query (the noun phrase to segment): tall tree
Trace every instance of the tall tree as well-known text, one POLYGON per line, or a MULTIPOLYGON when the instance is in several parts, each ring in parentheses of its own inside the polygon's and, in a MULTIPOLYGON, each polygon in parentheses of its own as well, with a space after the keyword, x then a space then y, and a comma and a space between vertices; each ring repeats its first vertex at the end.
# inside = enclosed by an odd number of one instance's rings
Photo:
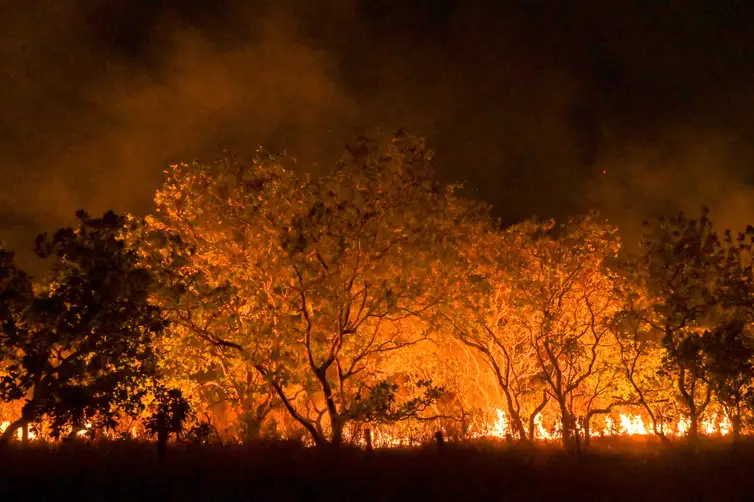
POLYGON ((178 236, 193 249, 184 272, 199 279, 205 290, 219 294, 220 309, 211 314, 200 309, 183 309, 183 321, 196 340, 227 355, 235 351, 234 364, 249 365, 263 375, 290 416, 298 422, 318 445, 341 443, 345 424, 353 420, 398 420, 417 413, 437 396, 434 388, 400 404, 394 398, 394 383, 381 364, 393 353, 426 340, 432 329, 431 318, 438 301, 437 278, 443 275, 443 249, 450 244, 457 224, 464 218, 468 207, 432 178, 431 153, 420 139, 399 134, 384 152, 367 139, 349 152, 331 175, 318 177, 299 176, 282 166, 284 160, 262 153, 250 164, 227 159, 217 163, 173 166, 156 198, 158 212, 151 220, 152 227, 178 236))
MULTIPOLYGON (((19 428, 45 417, 50 420, 53 434, 57 435, 68 427, 74 435, 89 421, 94 427, 113 427, 119 412, 136 413, 141 410, 141 399, 155 376, 153 341, 162 331, 165 324, 158 308, 149 305, 147 299, 151 281, 150 272, 138 266, 136 253, 125 245, 122 237, 126 224, 126 219, 108 211, 102 218, 91 218, 81 210, 77 215, 79 222, 77 228, 60 229, 51 239, 41 235, 36 242, 37 255, 54 261, 50 285, 34 297, 30 295, 22 277, 16 272, 26 304, 18 317, 4 317, 1 341, 7 362, 6 373, 0 382, 0 395, 3 400, 25 399, 22 416, 4 431, 3 440, 7 442, 19 428)), ((9 295, 9 281, 4 281, 3 298, 9 295)), ((12 269, 4 266, 5 276, 13 276, 12 269)))
POLYGON ((522 440, 534 439, 536 417, 550 401, 550 394, 544 390, 544 375, 534 356, 536 349, 530 342, 529 337, 519 322, 514 282, 518 269, 524 265, 523 254, 521 247, 529 236, 522 232, 522 227, 515 227, 503 233, 483 225, 473 232, 465 246, 459 248, 459 260, 454 264, 461 276, 451 287, 453 298, 445 310, 445 317, 449 322, 450 330, 459 341, 482 358, 503 397, 512 435, 522 440))
POLYGON ((527 238, 521 247, 524 264, 516 270, 513 295, 518 327, 527 336, 534 353, 534 358, 549 394, 557 406, 561 422, 561 436, 564 447, 572 449, 578 446, 578 415, 581 410, 588 419, 598 410, 607 410, 610 403, 600 403, 598 399, 609 398, 612 389, 614 366, 611 360, 609 320, 621 305, 621 300, 613 285, 612 263, 615 259, 620 245, 615 229, 590 216, 582 219, 575 219, 559 228, 551 222, 542 224, 526 223, 517 230, 527 238))

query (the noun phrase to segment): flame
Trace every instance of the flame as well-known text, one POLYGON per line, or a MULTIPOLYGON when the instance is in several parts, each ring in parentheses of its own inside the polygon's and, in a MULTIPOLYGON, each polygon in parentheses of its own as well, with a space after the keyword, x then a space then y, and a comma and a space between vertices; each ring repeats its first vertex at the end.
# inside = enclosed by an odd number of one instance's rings
MULTIPOLYGON (((593 436, 652 436, 652 429, 640 414, 621 412, 603 416, 602 423, 592 424, 593 436)), ((474 438, 494 438, 503 439, 517 436, 511 426, 512 422, 503 409, 494 409, 494 419, 474 426, 468 436, 474 438)), ((716 435, 725 436, 731 433, 732 423, 726 414, 719 410, 704 415, 699 422, 699 433, 710 436, 716 435)), ((419 439, 406 437, 395 431, 386 430, 379 427, 375 427, 370 430, 373 447, 384 448, 406 446, 420 443, 419 439)), ((556 418, 549 429, 545 425, 545 417, 540 413, 534 417, 534 439, 547 441, 560 439, 562 423, 556 418)), ((674 421, 660 421, 657 426, 662 432, 671 437, 684 437, 690 429, 690 419, 685 416, 680 416, 674 421)), ((93 427, 92 423, 86 423, 85 428, 77 432, 77 437, 84 437, 89 434, 93 427)), ((34 428, 28 428, 28 440, 42 440, 34 428)), ((135 439, 140 436, 138 427, 132 425, 129 429, 131 437, 135 439)), ((12 423, 8 420, 0 422, 0 434, 2 434, 12 423)), ((363 447, 367 445, 365 438, 361 435, 354 441, 363 447)), ((23 431, 19 429, 14 435, 15 439, 22 440, 23 431)), ((103 431, 104 437, 115 437, 111 432, 103 431)), ((578 433, 583 435, 583 429, 579 428, 578 433)))
POLYGON ((534 420, 535 426, 534 438, 539 439, 548 440, 553 438, 552 434, 544 428, 543 423, 543 418, 540 412, 539 414, 536 415, 534 420))
POLYGON ((84 429, 80 430, 76 433, 76 436, 81 438, 87 436, 90 432, 92 426, 91 423, 86 423, 84 429))
MULTIPOLYGON (((595 434, 601 436, 647 436, 652 434, 652 428, 647 425, 643 417, 639 414, 625 413, 621 412, 617 416, 617 422, 609 415, 605 416, 603 427, 592 427, 595 434)), ((700 433, 707 435, 713 435, 717 434, 724 436, 730 433, 732 426, 731 422, 725 414, 716 412, 703 418, 700 422, 700 433)), ((500 409, 495 409, 497 419, 487 430, 486 434, 479 434, 474 437, 503 438, 512 433, 510 429, 510 422, 505 412, 500 409)), ((552 440, 560 437, 560 423, 556 422, 554 427, 550 430, 546 429, 543 424, 544 420, 542 415, 538 414, 534 420, 535 427, 534 439, 543 440, 552 440)), ((672 429, 666 423, 659 424, 660 430, 671 436, 681 437, 687 434, 690 427, 690 420, 682 415, 675 423, 672 429)))
POLYGON ((620 434, 631 435, 647 435, 648 433, 640 415, 631 415, 620 413, 620 434))
MULTIPOLYGON (((33 429, 29 428, 28 431, 28 440, 33 441, 39 439, 36 433, 33 429)), ((11 421, 4 421, 0 423, 0 434, 4 433, 7 428, 11 425, 11 421)), ((23 429, 18 429, 15 434, 16 439, 20 441, 23 439, 23 429)))
POLYGON ((497 409, 496 411, 497 415, 497 419, 488 433, 488 437, 505 438, 510 432, 508 422, 505 412, 503 410, 497 409))
POLYGON ((678 421, 676 428, 676 436, 682 436, 686 435, 690 428, 690 420, 686 417, 681 417, 678 421))
POLYGON ((727 415, 723 415, 718 422, 719 431, 722 436, 725 436, 731 432, 732 427, 732 423, 727 415))

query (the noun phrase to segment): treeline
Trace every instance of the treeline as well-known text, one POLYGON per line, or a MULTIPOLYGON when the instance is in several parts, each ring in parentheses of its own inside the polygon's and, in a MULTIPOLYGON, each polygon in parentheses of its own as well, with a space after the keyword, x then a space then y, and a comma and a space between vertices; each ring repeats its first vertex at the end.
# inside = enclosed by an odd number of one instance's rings
POLYGON ((622 409, 643 415, 657 437, 667 441, 671 424, 684 420, 689 438, 697 437, 702 419, 712 414, 727 421, 736 439, 754 420, 752 232, 716 234, 706 211, 693 220, 681 216, 648 224, 636 253, 622 252, 617 230, 593 213, 563 223, 531 220, 503 229, 484 204, 457 196, 456 186, 439 183, 432 169, 432 154, 422 139, 399 133, 384 149, 366 138, 348 152, 329 175, 303 175, 287 167, 289 160, 261 151, 251 163, 228 157, 216 163, 172 166, 155 197, 155 212, 143 219, 106 214, 99 219, 78 212, 79 226, 36 239, 36 254, 52 263, 50 278, 36 282, 13 264, 11 252, 0 252, 0 320, 2 324, 2 375, 0 395, 11 417, 2 441, 44 430, 54 437, 98 431, 125 436, 143 434, 165 442, 170 434, 201 439, 213 434, 241 441, 265 437, 297 438, 322 446, 358 440, 364 427, 395 440, 439 428, 460 438, 471 436, 500 409, 510 438, 531 442, 546 423, 570 450, 591 437, 595 423, 622 409))

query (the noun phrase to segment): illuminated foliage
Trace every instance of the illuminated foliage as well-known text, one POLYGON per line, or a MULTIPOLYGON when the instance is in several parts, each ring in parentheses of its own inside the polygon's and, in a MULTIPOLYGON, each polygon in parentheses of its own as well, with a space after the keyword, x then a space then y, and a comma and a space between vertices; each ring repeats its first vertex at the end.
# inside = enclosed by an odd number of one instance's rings
POLYGON ((521 439, 533 439, 535 432, 535 418, 546 406, 551 396, 544 388, 544 377, 535 359, 535 348, 518 321, 520 317, 515 300, 515 283, 517 270, 525 264, 522 259, 525 234, 516 228, 501 232, 482 227, 460 252, 459 266, 463 272, 455 285, 453 301, 447 306, 446 317, 450 324, 449 328, 456 338, 479 355, 489 370, 504 398, 506 411, 511 421, 511 433, 521 439))
POLYGON ((157 196, 158 214, 150 220, 152 227, 178 237, 190 249, 182 273, 192 280, 175 311, 194 350, 208 354, 209 370, 232 366, 222 374, 254 370, 265 379, 289 415, 304 427, 316 444, 341 443, 344 424, 350 421, 374 420, 376 410, 383 419, 408 417, 420 411, 437 390, 430 386, 426 394, 398 403, 382 394, 397 390, 383 368, 392 353, 425 341, 433 328, 431 321, 440 298, 434 285, 443 274, 443 253, 467 207, 431 177, 431 153, 419 139, 402 136, 395 138, 386 151, 380 152, 375 144, 366 140, 348 153, 332 175, 315 178, 298 176, 282 166, 283 159, 261 153, 254 163, 246 164, 229 159, 210 165, 175 165, 157 196), (194 307, 208 299, 212 309, 194 307), (382 409, 384 403, 394 403, 398 408, 382 409))
POLYGON ((578 435, 579 414, 585 414, 589 419, 595 410, 606 408, 611 404, 604 399, 613 394, 614 368, 610 355, 609 320, 621 304, 614 288, 610 266, 619 249, 616 230, 592 217, 575 219, 560 228, 551 223, 530 226, 517 230, 523 240, 521 245, 523 265, 515 270, 513 300, 517 313, 517 328, 523 332, 533 350, 533 358, 549 395, 557 406, 560 420, 560 433, 565 448, 572 448, 578 435))

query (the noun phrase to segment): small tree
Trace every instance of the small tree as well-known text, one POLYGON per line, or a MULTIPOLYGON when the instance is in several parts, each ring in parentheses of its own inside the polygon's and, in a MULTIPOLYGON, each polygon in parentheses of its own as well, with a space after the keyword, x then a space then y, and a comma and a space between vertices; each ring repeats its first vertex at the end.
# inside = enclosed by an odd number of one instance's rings
POLYGON ((754 400, 754 348, 752 339, 745 323, 740 320, 733 320, 717 327, 717 331, 707 338, 705 345, 706 362, 705 369, 711 385, 715 392, 717 399, 731 422, 731 431, 735 442, 739 439, 744 416, 754 400))
POLYGON ((688 436, 693 439, 697 437, 699 420, 712 400, 715 390, 720 389, 724 400, 730 403, 741 402, 736 396, 747 384, 740 378, 747 374, 743 323, 750 322, 754 299, 751 266, 751 230, 735 238, 727 231, 722 241, 714 230, 705 207, 699 220, 687 220, 683 214, 669 220, 662 219, 648 227, 642 241, 641 252, 632 265, 634 281, 647 298, 637 307, 637 315, 662 335, 663 358, 662 369, 665 376, 673 380, 677 400, 690 422, 688 436))
MULTIPOLYGON (((122 238, 127 220, 110 212, 99 218, 91 218, 82 211, 78 211, 79 227, 59 230, 51 239, 41 235, 37 240, 36 251, 40 257, 54 260, 52 277, 46 290, 32 297, 20 274, 15 274, 26 302, 21 310, 3 320, 2 343, 7 363, 6 374, 0 382, 0 395, 3 400, 25 399, 22 416, 5 430, 2 441, 8 441, 18 429, 43 417, 50 419, 53 435, 58 435, 68 426, 72 437, 90 421, 94 427, 113 427, 118 413, 136 414, 140 411, 146 383, 155 374, 155 359, 152 347, 153 341, 162 331, 165 324, 158 308, 148 305, 147 298, 151 282, 150 272, 138 266, 136 253, 125 245, 122 238)), ((5 280, 3 296, 7 298, 14 289, 5 280)), ((5 266, 5 275, 13 276, 12 269, 5 266)), ((4 301, 6 311, 10 302, 4 301)))
POLYGON ((653 433, 664 442, 668 441, 666 427, 673 402, 673 393, 672 382, 662 374, 662 355, 661 334, 635 316, 635 303, 639 296, 630 291, 625 291, 626 306, 614 316, 610 328, 614 336, 616 357, 623 382, 623 394, 627 404, 641 407, 651 421, 653 433))
POLYGON ((164 459, 166 452, 168 439, 171 434, 179 435, 184 429, 186 424, 192 417, 192 411, 189 403, 183 396, 180 390, 167 388, 157 383, 153 390, 155 404, 152 412, 145 422, 145 428, 149 436, 157 438, 157 453, 160 460, 164 459))

